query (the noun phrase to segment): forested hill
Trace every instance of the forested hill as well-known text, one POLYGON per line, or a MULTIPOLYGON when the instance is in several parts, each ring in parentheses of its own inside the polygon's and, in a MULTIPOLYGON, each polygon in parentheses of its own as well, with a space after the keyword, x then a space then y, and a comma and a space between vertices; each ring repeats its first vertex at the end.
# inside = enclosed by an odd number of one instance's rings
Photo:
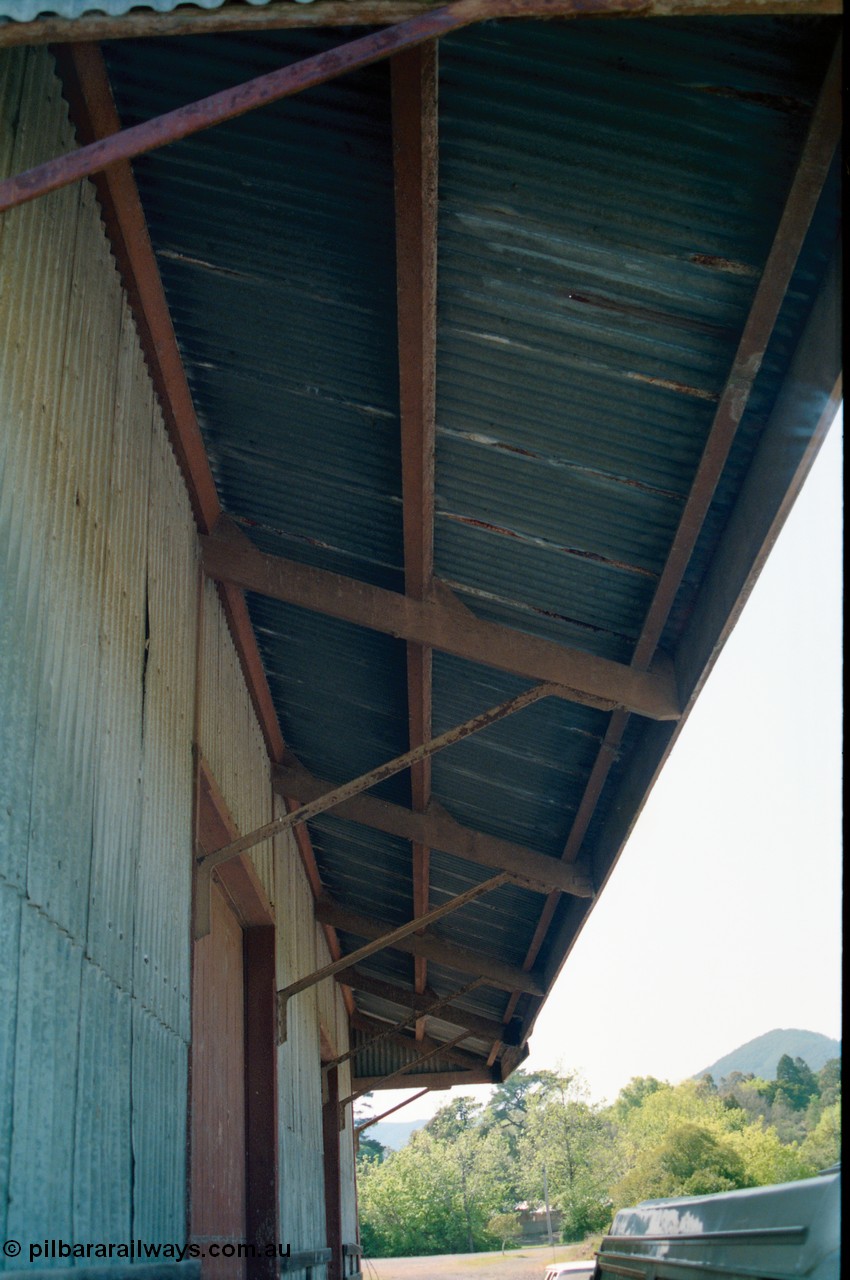
POLYGON ((841 1042, 815 1032, 797 1029, 774 1029, 744 1044, 697 1073, 695 1079, 709 1073, 717 1083, 734 1072, 739 1072, 767 1080, 775 1079, 778 1060, 784 1055, 804 1060, 812 1070, 819 1071, 829 1060, 841 1057, 841 1042))

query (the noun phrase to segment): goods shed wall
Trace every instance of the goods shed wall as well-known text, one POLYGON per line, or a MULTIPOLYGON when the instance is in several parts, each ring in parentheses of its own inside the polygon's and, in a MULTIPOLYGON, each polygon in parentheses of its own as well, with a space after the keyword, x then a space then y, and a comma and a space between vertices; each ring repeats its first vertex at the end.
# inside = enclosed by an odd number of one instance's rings
MULTIPOLYGON (((201 583, 195 527, 184 485, 168 441, 91 185, 83 182, 0 218, 0 1047, 0 1234, 21 1240, 185 1241, 187 1226, 187 1078, 191 1044, 191 867, 195 739, 237 827, 247 831, 274 813, 268 759, 216 591, 201 583)), ((318 1002, 345 1050, 346 1022, 338 989, 307 993, 293 1004, 291 1039, 278 1051, 280 1236, 298 1250, 325 1245, 318 1002)), ((45 49, 0 52, 0 174, 14 173, 75 146, 52 61, 45 49)), ((254 866, 276 914, 279 984, 328 959, 294 843, 290 837, 254 855, 254 866)), ((344 1239, 356 1239, 352 1184, 344 1188, 344 1239)), ((342 1136, 343 1178, 353 1180, 350 1120, 342 1136)))

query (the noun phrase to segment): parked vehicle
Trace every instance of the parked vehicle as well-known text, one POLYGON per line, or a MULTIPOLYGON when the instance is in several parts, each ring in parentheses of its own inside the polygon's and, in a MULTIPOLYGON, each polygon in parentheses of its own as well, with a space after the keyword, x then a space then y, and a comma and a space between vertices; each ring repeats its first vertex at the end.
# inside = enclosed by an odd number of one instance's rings
POLYGON ((594 1259, 588 1260, 572 1261, 553 1264, 547 1268, 543 1280, 587 1280, 594 1275, 596 1264, 594 1259))
POLYGON ((706 1196, 651 1201, 617 1212, 609 1235, 604 1237, 597 1258, 596 1278, 631 1276, 636 1280, 694 1280, 694 1273, 702 1271, 725 1280, 840 1280, 840 1171, 837 1167, 815 1177, 795 1182, 706 1196))

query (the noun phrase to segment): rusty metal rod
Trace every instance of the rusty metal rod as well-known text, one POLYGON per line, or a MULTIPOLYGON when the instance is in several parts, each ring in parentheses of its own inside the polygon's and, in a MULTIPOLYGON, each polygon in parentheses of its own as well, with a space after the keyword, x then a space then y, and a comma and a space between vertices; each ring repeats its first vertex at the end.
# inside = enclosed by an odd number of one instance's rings
MULTIPOLYGON (((488 18, 512 15, 523 8, 522 0, 459 0, 455 3, 412 18, 217 93, 116 133, 45 163, 0 183, 0 213, 98 172, 119 161, 126 161, 350 72, 488 18)), ((575 0, 575 14, 605 12, 611 8, 610 0, 575 0)), ((628 6, 639 12, 642 0, 626 0, 628 6)))
MULTIPOLYGON (((469 1038, 470 1032, 463 1032, 452 1040, 438 1045, 426 1053, 414 1059, 381 1078, 382 1085, 430 1059, 453 1048, 465 1039, 469 1038)), ((353 1093, 340 1102, 340 1111, 366 1094, 372 1091, 371 1089, 363 1089, 353 1093)), ((415 1044, 412 1040, 411 1047, 415 1044)))
POLYGON ((365 1121, 354 1125, 354 1132, 357 1137, 366 1129, 383 1120, 388 1116, 412 1102, 418 1100, 431 1090, 427 1086, 410 1097, 396 1104, 379 1115, 374 1117, 371 1117, 365 1121))
POLYGON ((269 823, 217 850, 197 857, 198 866, 213 868, 264 841, 313 818, 416 763, 486 728, 504 718, 548 696, 557 696, 558 686, 546 683, 534 686, 525 692, 494 707, 394 759, 269 823))
MULTIPOLYGON (((478 978, 420 1010, 416 1010, 398 1023, 391 1024, 388 1028, 362 1044, 327 1062, 322 1063, 322 1069, 326 1070, 337 1066, 379 1043, 396 1035, 421 1019, 432 1015, 440 1009, 485 983, 485 979, 478 978)), ((417 917, 417 923, 421 924, 422 917, 417 917)))
MULTIPOLYGON (((509 875, 502 873, 454 897, 424 915, 415 917, 401 926, 381 935, 354 951, 279 990, 278 995, 279 1004, 283 1004, 292 996, 357 963, 426 927, 479 897, 499 887, 508 881, 509 875)), ((466 1029, 464 1038, 472 1034, 466 1029)))

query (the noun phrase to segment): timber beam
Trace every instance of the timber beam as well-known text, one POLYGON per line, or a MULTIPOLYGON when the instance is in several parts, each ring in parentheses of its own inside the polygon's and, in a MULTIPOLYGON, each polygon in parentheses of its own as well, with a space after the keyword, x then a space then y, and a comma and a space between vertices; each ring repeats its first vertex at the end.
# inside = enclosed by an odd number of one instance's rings
MULTIPOLYGON (((384 1087, 388 1086, 390 1081, 408 1073, 410 1068, 421 1065, 426 1061, 449 1052, 461 1041, 467 1037, 465 1032, 448 1042, 438 1044, 422 1053, 418 1042, 414 1040, 407 1041, 416 1054, 412 1059, 381 1078, 384 1087)), ((362 1086, 339 1103, 341 1120, 344 1115, 345 1109, 371 1090, 362 1086)), ((344 1127, 342 1122, 340 1128, 344 1127)))
POLYGON ((497 1084, 503 1082, 499 1070, 483 1066, 469 1072, 464 1070, 427 1073, 406 1072, 402 1084, 385 1081, 385 1077, 354 1077, 353 1083, 358 1086, 361 1095, 384 1088, 401 1089, 418 1089, 441 1090, 459 1086, 463 1087, 473 1084, 497 1084))
POLYGON ((675 720, 679 718, 679 701, 671 662, 659 658, 647 672, 480 618, 465 606, 443 582, 435 581, 428 599, 419 600, 334 573, 259 551, 232 521, 223 516, 213 535, 201 538, 204 568, 211 577, 253 592, 411 642, 448 652, 464 659, 552 685, 552 695, 609 711, 623 709, 650 719, 675 720))
MULTIPOLYGON (((320 923, 326 923, 362 938, 383 940, 384 945, 410 955, 418 955, 460 972, 468 972, 486 979, 488 985, 511 991, 517 990, 539 996, 545 996, 545 989, 534 974, 504 963, 495 958, 441 939, 426 931, 392 941, 386 940, 393 931, 388 923, 371 917, 365 917, 339 906, 328 900, 316 902, 315 914, 320 923)), ((421 917, 413 922, 418 930, 427 922, 427 917, 421 917)), ((349 962, 354 962, 356 952, 346 957, 349 962)))
MULTIPOLYGON (((350 1025, 374 1032, 373 1038, 322 1064, 322 1069, 325 1071, 338 1066, 386 1039, 394 1039, 420 1018, 434 1015, 457 996, 463 995, 484 984, 484 980, 478 977, 456 992, 436 999, 420 1012, 416 1012, 398 1022, 389 1025, 377 1019, 369 1019, 360 1014, 352 1014, 350 1025), (364 1022, 369 1022, 368 1028, 360 1024, 364 1022)), ((417 1039, 423 1038, 417 1034, 417 1039)))
MULTIPOLYGON (((568 864, 513 843, 472 829, 458 822, 438 803, 432 800, 422 814, 363 793, 335 807, 334 816, 455 856, 476 864, 522 877, 532 886, 545 893, 555 889, 581 897, 593 897, 593 886, 585 864, 568 864)), ((333 785, 314 776, 301 766, 282 765, 273 769, 273 784, 277 792, 286 798, 304 803, 311 801, 330 791, 333 785)))
MULTIPOLYGON (((375 996, 399 1007, 415 1010, 419 1016, 427 1016, 427 1004, 437 996, 431 991, 420 994, 410 989, 399 987, 364 973, 359 968, 351 967, 336 973, 336 980, 355 991, 375 996)), ((441 1021, 460 1027, 464 1027, 474 1036, 487 1041, 499 1040, 506 1045, 518 1045, 519 1022, 508 1028, 499 1022, 448 1004, 440 1015, 441 1021)), ((454 992, 450 999, 458 998, 459 992, 454 992)))
MULTIPOLYGON (((435 7, 434 0, 317 0, 311 4, 294 4, 289 0, 273 0, 269 4, 255 7, 239 3, 225 3, 213 11, 182 5, 170 12, 136 11, 116 16, 91 12, 72 19, 52 15, 25 22, 9 21, 0 27, 0 46, 40 45, 49 43, 184 36, 238 32, 264 32, 268 30, 391 25, 427 13, 435 7)), ((774 14, 841 15, 842 0, 639 0, 600 0, 594 5, 585 0, 525 0, 515 4, 503 17, 559 17, 581 19, 637 15, 642 18, 751 15, 757 17, 774 14)))
MULTIPOLYGON (((199 857, 197 861, 209 870, 284 831, 304 823, 417 763, 489 727, 493 724, 553 694, 553 685, 539 684, 478 715, 414 749, 399 756, 309 802, 217 850, 199 857)), ((524 884, 525 876, 505 873, 505 877, 524 884)))
MULTIPOLYGON (((481 1066, 485 1061, 482 1055, 465 1051, 457 1047, 470 1037, 466 1031, 446 1042, 440 1041, 431 1036, 425 1035, 419 1040, 412 1034, 396 1030, 379 1019, 355 1012, 349 1023, 354 1029, 377 1037, 383 1034, 396 1045, 409 1049, 418 1055, 424 1052, 444 1053, 447 1060, 458 1066, 471 1069, 481 1066)), ((371 1043, 359 1046, 355 1052, 364 1051, 371 1047, 371 1043)))
POLYGON ((376 1116, 370 1117, 365 1121, 354 1124, 354 1129, 355 1141, 364 1130, 385 1119, 390 1115, 422 1097, 430 1090, 426 1087, 376 1116))
POLYGON ((335 975, 344 968, 391 946, 400 946, 414 932, 426 925, 436 921, 507 882, 508 877, 504 874, 496 876, 457 895, 426 914, 404 924, 373 936, 373 940, 346 956, 336 960, 293 982, 278 991, 278 1035, 281 1043, 286 1039, 286 1013, 288 1000, 295 995, 335 975))

